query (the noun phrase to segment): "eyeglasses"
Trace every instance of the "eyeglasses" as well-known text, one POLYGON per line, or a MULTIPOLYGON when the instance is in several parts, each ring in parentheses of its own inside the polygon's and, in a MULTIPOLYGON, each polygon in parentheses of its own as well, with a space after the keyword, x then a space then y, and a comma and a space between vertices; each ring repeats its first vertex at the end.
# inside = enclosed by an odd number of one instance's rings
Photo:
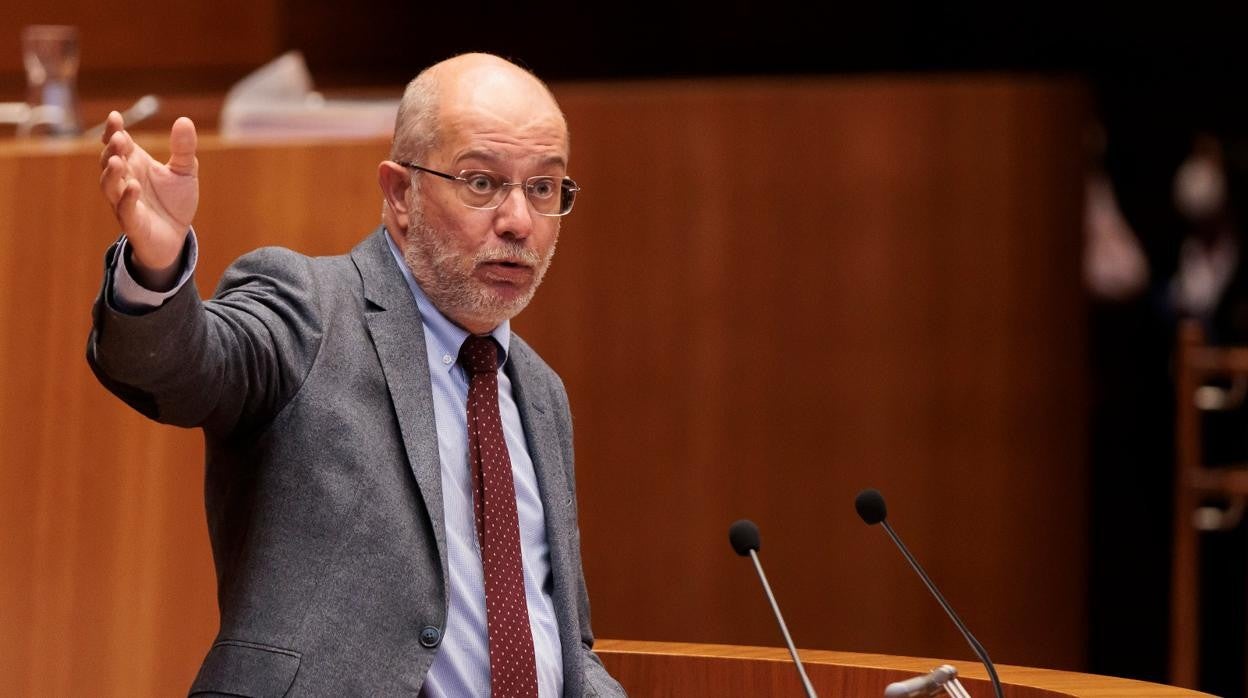
POLYGON ((554 217, 563 216, 571 212, 579 187, 570 177, 533 176, 522 182, 509 182, 500 174, 487 170, 466 169, 455 175, 442 172, 409 162, 397 161, 401 166, 434 175, 452 181, 457 194, 463 204, 473 209, 490 210, 498 208, 505 199, 509 187, 522 187, 526 197, 535 212, 540 215, 554 217))

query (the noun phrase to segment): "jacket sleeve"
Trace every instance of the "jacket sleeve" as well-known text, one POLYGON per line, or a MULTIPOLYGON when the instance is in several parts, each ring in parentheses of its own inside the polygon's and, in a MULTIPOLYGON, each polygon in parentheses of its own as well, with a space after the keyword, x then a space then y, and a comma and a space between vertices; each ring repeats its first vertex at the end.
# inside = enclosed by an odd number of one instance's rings
POLYGON ((158 308, 140 315, 125 314, 110 304, 113 263, 119 247, 115 244, 107 254, 104 284, 93 308, 93 324, 87 347, 87 361, 103 385, 136 410, 157 421, 180 426, 200 426, 220 435, 266 423, 298 391, 316 356, 322 337, 316 280, 310 259, 285 249, 265 248, 238 259, 225 273, 213 299, 201 302, 193 280, 158 308))

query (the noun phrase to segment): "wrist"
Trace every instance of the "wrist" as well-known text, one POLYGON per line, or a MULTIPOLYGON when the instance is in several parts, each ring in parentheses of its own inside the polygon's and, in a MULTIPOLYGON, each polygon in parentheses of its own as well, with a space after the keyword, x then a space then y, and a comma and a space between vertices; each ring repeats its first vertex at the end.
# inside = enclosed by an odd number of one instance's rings
POLYGON ((136 254, 132 245, 127 247, 123 262, 131 276, 144 288, 152 291, 163 292, 170 290, 176 285, 185 261, 187 246, 184 242, 181 248, 173 258, 166 262, 145 260, 141 255, 136 254))

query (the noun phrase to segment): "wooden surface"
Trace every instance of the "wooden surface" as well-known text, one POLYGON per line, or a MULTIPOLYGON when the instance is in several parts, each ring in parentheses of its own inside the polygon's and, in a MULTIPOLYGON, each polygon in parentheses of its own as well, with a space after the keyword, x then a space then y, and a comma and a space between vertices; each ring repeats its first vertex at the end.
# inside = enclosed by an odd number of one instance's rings
POLYGON ((22 74, 21 28, 34 24, 70 24, 80 28, 81 66, 84 71, 135 71, 133 83, 143 82, 142 71, 197 69, 227 66, 258 66, 278 54, 282 28, 281 4, 276 0, 218 0, 214 2, 165 3, 154 0, 120 0, 104 5, 86 0, 48 0, 40 3, 10 3, 0 15, 0 35, 8 49, 0 54, 0 73, 22 74))
MULTIPOLYGON (((202 505, 202 440, 198 433, 160 427, 125 409, 96 384, 83 358, 90 307, 101 277, 103 252, 117 230, 97 191, 96 146, 0 145, 0 351, 3 391, 0 408, 0 674, 8 677, 0 696, 172 695, 186 690, 216 630, 215 583, 202 505)), ((366 174, 386 153, 385 143, 268 147, 224 147, 207 138, 202 154, 204 202, 196 224, 203 230, 202 283, 207 294, 230 259, 256 244, 279 243, 325 252, 344 249, 375 221, 380 203, 366 174), (354 170, 365 173, 357 182, 325 174, 354 170)))
MULTIPOLYGON (((696 698, 702 696, 721 698, 803 695, 801 683, 787 649, 783 648, 604 640, 596 648, 607 669, 635 696, 696 698)), ((928 673, 948 660, 843 652, 800 650, 799 654, 815 691, 825 696, 878 698, 889 683, 928 673)), ((1144 682, 1085 674, 997 664, 998 675, 1006 698, 1057 698, 1063 696, 1086 698, 1120 698, 1128 696, 1159 698, 1208 696, 1194 691, 1144 682)), ((977 662, 959 662, 954 665, 966 690, 975 697, 993 695, 985 668, 977 662)))
MULTIPOLYGON (((863 526, 850 506, 857 489, 876 485, 888 495, 892 521, 998 662, 1074 668, 1083 665, 1085 588, 1083 307, 1079 290, 1081 92, 1069 84, 990 76, 973 78, 635 83, 555 86, 573 130, 573 174, 586 188, 565 228, 547 284, 515 326, 565 378, 575 415, 585 567, 599 636, 771 645, 778 635, 749 563, 730 553, 725 530, 736 517, 754 517, 763 532, 762 559, 801 646, 965 658, 970 652, 879 530, 863 526)), ((82 355, 104 250, 117 231, 98 193, 95 145, 0 144, 0 568, 0 695, 165 695, 185 690, 215 630, 214 588, 201 500, 202 454, 199 434, 149 424, 106 394, 91 377, 82 355)), ((377 224, 380 206, 374 171, 388 148, 383 142, 240 145, 203 138, 200 291, 207 294, 227 262, 253 247, 276 243, 314 254, 343 253, 377 224)))
POLYGON ((549 283, 517 324, 566 379, 576 419, 583 534, 596 630, 606 636, 766 645, 778 637, 749 561, 733 556, 725 536, 732 520, 750 516, 762 528, 762 558, 797 642, 805 646, 959 657, 967 652, 961 638, 880 530, 863 525, 851 505, 860 488, 878 486, 888 498, 892 522, 997 660, 1063 668, 1081 667, 1084 653, 1086 406, 1084 310, 1081 286, 1081 101, 1072 86, 1027 80, 946 78, 821 81, 663 84, 626 89, 607 85, 560 94, 573 128, 573 173, 586 189, 564 231, 549 283))

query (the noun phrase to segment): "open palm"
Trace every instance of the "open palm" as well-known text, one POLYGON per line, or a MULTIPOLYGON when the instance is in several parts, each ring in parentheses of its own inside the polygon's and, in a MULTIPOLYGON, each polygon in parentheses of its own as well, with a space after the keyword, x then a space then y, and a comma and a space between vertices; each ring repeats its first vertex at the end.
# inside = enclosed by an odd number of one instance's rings
POLYGON ((154 289, 171 281, 197 207, 199 195, 196 152, 197 137, 194 125, 189 118, 182 117, 175 122, 170 133, 170 160, 162 164, 135 143, 126 131, 120 114, 114 112, 109 115, 103 141, 100 186, 132 248, 132 260, 140 282, 154 289))

